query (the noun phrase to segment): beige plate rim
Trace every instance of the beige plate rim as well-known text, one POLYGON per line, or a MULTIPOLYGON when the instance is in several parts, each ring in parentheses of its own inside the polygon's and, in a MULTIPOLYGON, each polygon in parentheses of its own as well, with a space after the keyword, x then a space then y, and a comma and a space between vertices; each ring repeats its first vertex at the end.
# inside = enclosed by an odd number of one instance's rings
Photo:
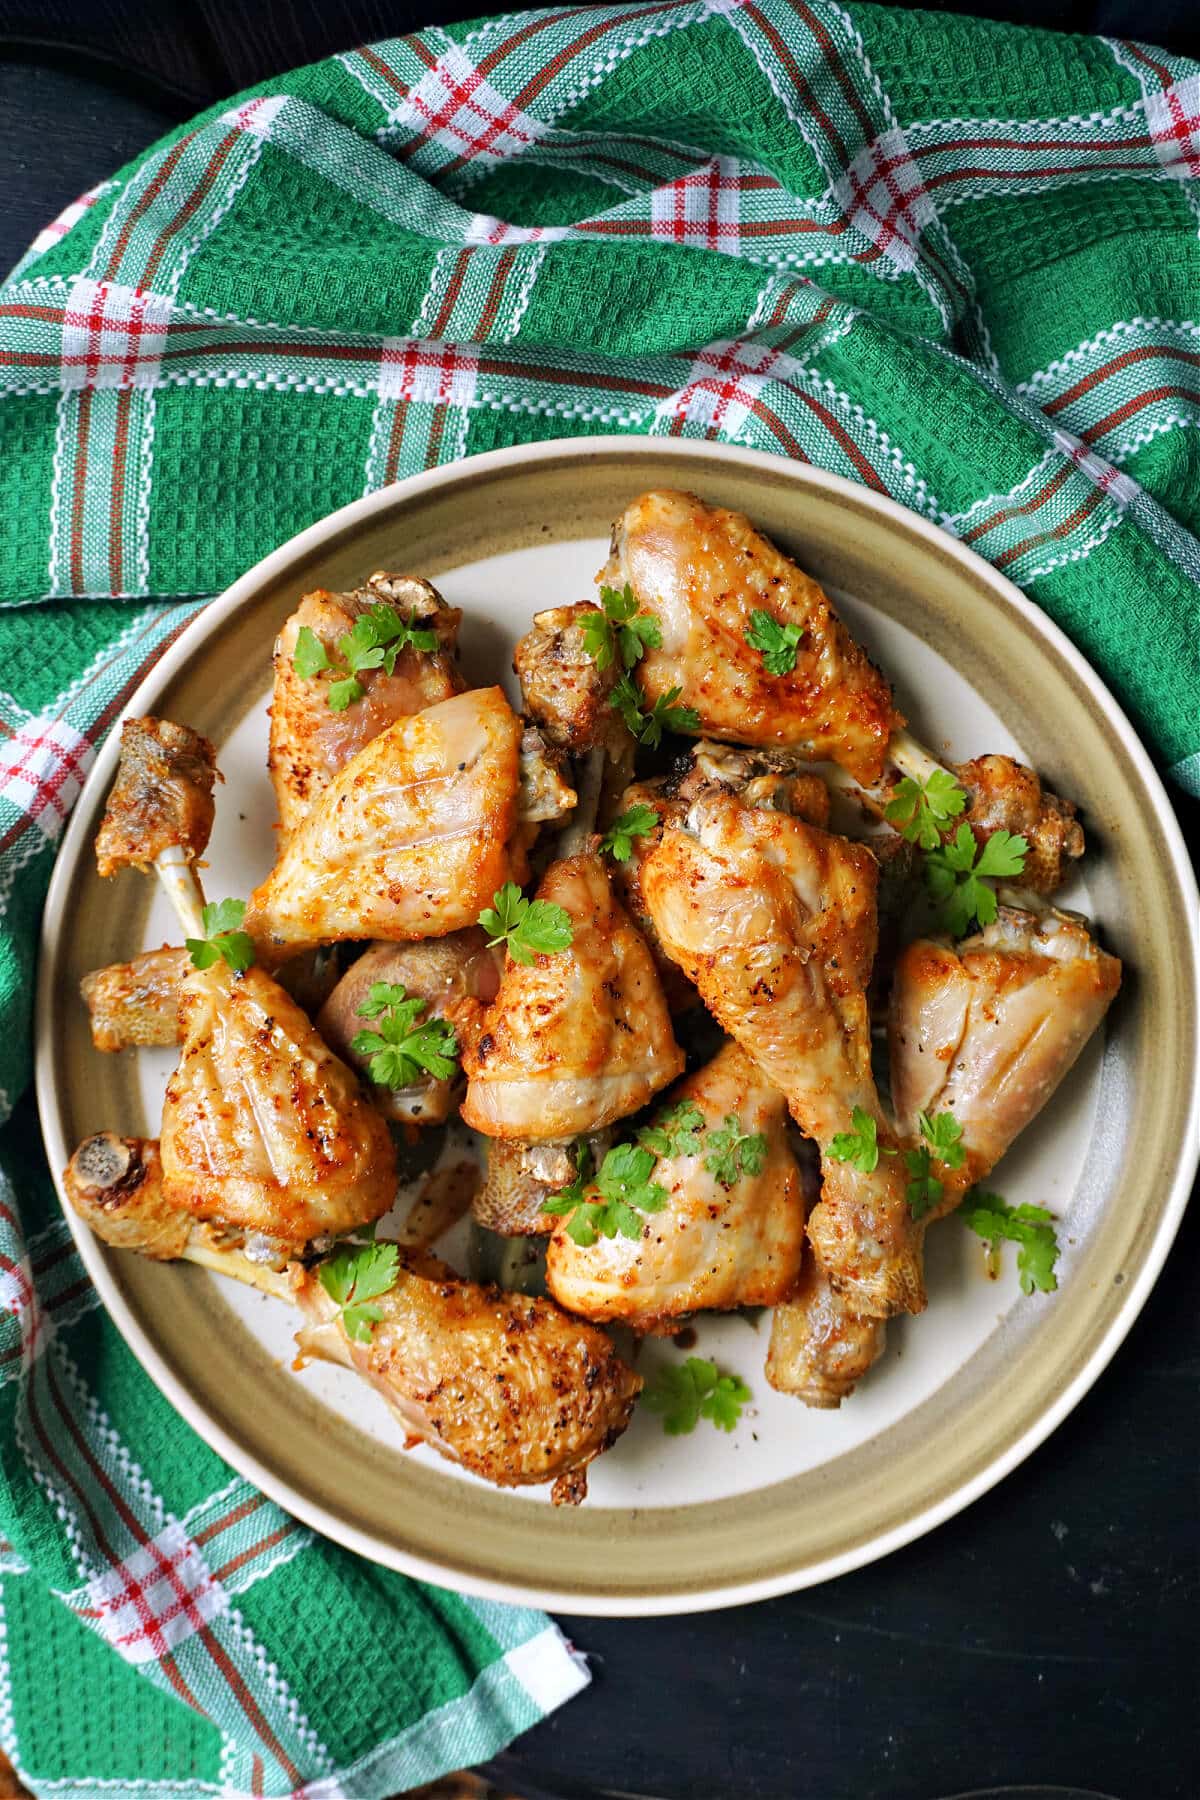
MULTIPOLYGON (((780 1575, 683 1595, 664 1594, 591 1596, 449 1572, 437 1562, 382 1543, 319 1504, 307 1500, 218 1424, 170 1369, 121 1296, 99 1244, 66 1203, 59 1174, 70 1155, 55 1112, 53 1083, 54 973, 66 922, 62 905, 73 868, 86 849, 87 798, 112 782, 120 734, 113 730, 98 756, 62 842, 48 891, 42 927, 36 1010, 36 1088, 45 1148, 75 1245, 110 1317, 145 1371, 179 1414, 230 1465, 304 1523, 355 1553, 408 1575, 489 1599, 595 1616, 648 1616, 713 1610, 793 1592, 870 1563, 927 1533, 968 1506, 1026 1459, 1070 1413, 1109 1363, 1145 1304, 1178 1230, 1200 1159, 1200 1068, 1194 1070, 1186 1133, 1161 1221, 1108 1329, 1070 1383, 1039 1413, 1025 1433, 994 1457, 977 1475, 913 1514, 901 1525, 846 1552, 780 1575)), ((777 478, 784 467, 796 484, 868 506, 902 532, 919 535, 1021 614, 1067 662, 1105 714, 1153 799, 1158 828, 1192 921, 1200 916, 1200 897, 1184 841, 1167 794, 1130 721, 1097 674, 1063 632, 1012 583, 949 534, 898 503, 841 477, 757 451, 678 439, 669 446, 673 456, 721 460, 777 478)), ((662 454, 661 440, 612 436, 554 440, 493 451, 418 475, 350 503, 301 532, 264 558, 198 615, 138 687, 124 711, 131 716, 146 711, 204 639, 266 580, 276 579, 330 538, 397 504, 494 470, 536 469, 540 463, 620 454, 635 468, 640 456, 662 454)), ((1200 923, 1193 930, 1200 959, 1200 923)))

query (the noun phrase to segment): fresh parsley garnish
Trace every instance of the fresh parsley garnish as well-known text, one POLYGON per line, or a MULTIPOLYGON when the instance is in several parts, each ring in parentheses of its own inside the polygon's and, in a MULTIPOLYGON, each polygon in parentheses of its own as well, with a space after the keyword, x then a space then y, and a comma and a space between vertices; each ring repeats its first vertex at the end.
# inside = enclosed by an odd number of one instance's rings
POLYGON ((641 1399, 651 1411, 662 1415, 664 1431, 669 1435, 683 1435, 692 1432, 702 1416, 721 1429, 731 1433, 738 1422, 744 1405, 751 1399, 751 1391, 739 1377, 720 1374, 715 1364, 700 1357, 688 1357, 683 1365, 665 1367, 643 1389, 641 1399))
POLYGON ((570 916, 562 906, 545 900, 527 900, 515 883, 509 882, 493 894, 493 907, 480 912, 479 923, 488 934, 489 948, 505 942, 513 960, 527 966, 532 964, 536 953, 553 954, 569 948, 573 941, 573 929, 570 916))
POLYGON ((997 1194, 972 1188, 960 1213, 964 1223, 989 1244, 991 1256, 995 1257, 998 1241, 1009 1240, 1019 1245, 1017 1264, 1021 1289, 1024 1293, 1056 1291, 1058 1284, 1054 1270, 1060 1253, 1052 1214, 1044 1208, 1027 1204, 1012 1208, 997 1194))
POLYGON ((372 982, 366 1001, 358 1009, 359 1016, 376 1021, 376 1031, 360 1030, 351 1041, 351 1049, 358 1055, 369 1057, 369 1073, 372 1083, 395 1089, 410 1087, 422 1072, 444 1080, 456 1073, 458 1046, 454 1026, 445 1019, 434 1018, 417 1025, 418 1015, 426 1009, 426 1000, 408 995, 404 985, 372 982))
POLYGON ((645 804, 638 804, 616 818, 602 838, 600 845, 601 852, 609 852, 616 862, 623 863, 630 859, 634 838, 648 836, 659 824, 659 813, 652 807, 645 804))
POLYGON ((700 727, 699 715, 693 708, 676 705, 683 688, 676 686, 658 698, 648 713, 643 711, 639 692, 630 676, 626 672, 615 683, 610 697, 614 706, 634 737, 648 747, 655 748, 660 744, 665 730, 676 732, 697 732, 700 727))
POLYGON ((641 658, 647 648, 660 648, 662 641, 661 626, 654 614, 639 612, 639 602, 627 583, 621 591, 601 586, 599 597, 601 611, 585 615, 582 624, 584 649, 602 671, 618 659, 625 670, 631 669, 641 658))
POLYGON ((339 1317, 348 1337, 365 1344, 371 1342, 372 1326, 384 1317, 382 1308, 373 1303, 393 1288, 398 1276, 398 1253, 395 1243, 368 1243, 360 1245, 346 1245, 322 1262, 319 1271, 320 1284, 340 1308, 339 1317))
POLYGON ((545 1203, 543 1212, 565 1219, 567 1233, 578 1246, 586 1248, 595 1244, 599 1235, 610 1239, 619 1234, 632 1240, 641 1236, 644 1214, 661 1211, 669 1198, 666 1190, 649 1179, 655 1164, 655 1155, 650 1149, 624 1144, 609 1150, 590 1185, 577 1158, 577 1180, 545 1203), (583 1195, 594 1187, 596 1198, 588 1201, 583 1195))
POLYGON ((359 674, 381 667, 391 676, 398 656, 407 647, 426 652, 435 651, 439 642, 435 631, 418 627, 413 613, 405 620, 393 606, 381 601, 359 616, 352 628, 337 640, 336 655, 331 656, 324 642, 309 626, 300 626, 292 662, 297 674, 306 680, 328 671, 335 677, 328 684, 327 703, 332 711, 344 711, 365 693, 359 674))
POLYGON ((744 1175, 760 1174, 766 1159, 768 1146, 765 1134, 744 1133, 737 1115, 730 1114, 725 1117, 723 1128, 709 1131, 706 1142, 709 1153, 705 1156, 703 1166, 725 1188, 730 1188, 744 1175))
POLYGON ((925 1216, 943 1198, 944 1184, 932 1172, 932 1165, 935 1160, 952 1170, 963 1166, 966 1153, 961 1143, 962 1127, 950 1112, 932 1116, 922 1111, 918 1116, 919 1129, 926 1144, 904 1152, 904 1159, 910 1178, 906 1191, 906 1198, 911 1215, 916 1221, 925 1216))
POLYGON ((764 666, 769 673, 775 676, 782 676, 794 671, 799 646, 804 636, 803 628, 793 623, 781 624, 765 609, 754 609, 751 614, 751 624, 744 634, 746 643, 761 652, 764 666))
POLYGON ((923 782, 906 776, 895 785, 892 798, 885 809, 884 817, 895 826, 902 837, 926 850, 932 850, 940 846, 942 829, 963 812, 967 802, 967 795, 947 771, 935 768, 923 782))
POLYGON ((880 1153, 877 1136, 877 1121, 861 1107, 855 1106, 852 1112, 852 1131, 835 1134, 828 1148, 828 1155, 835 1160, 849 1163, 863 1173, 870 1173, 877 1167, 880 1153))
POLYGON ((969 825, 963 821, 950 841, 928 851, 925 860, 925 881, 943 926, 955 937, 962 937, 975 919, 983 926, 995 921, 998 909, 995 893, 984 878, 1010 878, 1022 874, 1029 845, 1024 837, 999 829, 979 848, 969 825))
POLYGON ((697 1154, 701 1148, 699 1134, 705 1130, 706 1122, 702 1111, 691 1100, 683 1100, 659 1113, 656 1119, 638 1132, 638 1143, 658 1156, 680 1156, 697 1154))
POLYGON ((205 904, 202 911, 204 938, 185 938, 185 945, 195 969, 204 970, 223 959, 234 972, 240 973, 250 968, 256 959, 253 938, 238 929, 242 923, 246 908, 245 901, 226 899, 218 903, 205 904))

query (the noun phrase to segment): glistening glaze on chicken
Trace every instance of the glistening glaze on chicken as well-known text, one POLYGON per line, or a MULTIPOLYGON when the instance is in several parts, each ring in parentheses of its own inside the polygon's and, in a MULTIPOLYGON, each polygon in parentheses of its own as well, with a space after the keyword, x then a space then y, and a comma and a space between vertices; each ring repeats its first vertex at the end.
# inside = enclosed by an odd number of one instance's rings
POLYGON ((698 987, 707 1006, 782 1091, 803 1131, 823 1148, 822 1200, 809 1220, 809 1239, 835 1286, 873 1316, 922 1309, 925 1302, 918 1237, 905 1201, 906 1176, 899 1158, 881 1154, 874 1170, 863 1171, 826 1155, 833 1136, 851 1129, 856 1106, 875 1119, 882 1148, 895 1146, 872 1079, 866 989, 876 946, 876 865, 868 850, 784 814, 747 807, 731 793, 712 793, 693 804, 684 826, 670 825, 642 867, 641 887, 664 948, 698 987))
POLYGON ((643 694, 652 703, 674 688, 682 689, 680 704, 696 709, 704 735, 750 745, 794 746, 817 758, 834 760, 867 785, 881 778, 889 735, 904 722, 894 706, 888 685, 844 627, 821 587, 738 513, 706 505, 694 495, 664 490, 641 495, 614 525, 610 559, 599 579, 618 589, 628 583, 641 604, 661 621, 662 647, 649 650, 634 672, 643 694), (756 610, 767 611, 777 623, 797 625, 802 632, 793 671, 776 677, 745 639, 756 610))
POLYGON ((396 723, 368 742, 331 782, 286 843, 273 872, 251 897, 245 924, 266 956, 281 959, 295 945, 371 938, 414 941, 474 926, 496 889, 509 879, 523 881, 528 871, 523 849, 513 840, 517 821, 518 762, 522 728, 499 687, 469 691, 396 723))
POLYGON ((672 1092, 670 1103, 690 1101, 706 1122, 694 1154, 659 1156, 650 1178, 669 1195, 663 1211, 648 1214, 639 1239, 598 1237, 591 1247, 576 1244, 560 1220, 547 1248, 546 1277, 551 1294, 572 1312, 596 1321, 622 1321, 640 1332, 671 1332, 691 1312, 777 1304, 794 1288, 803 1255, 805 1206, 800 1172, 787 1139, 786 1101, 739 1046, 731 1043, 672 1092), (745 1135, 761 1134, 767 1142, 759 1172, 743 1172, 727 1186, 704 1163, 711 1154, 710 1136, 732 1115, 745 1135))

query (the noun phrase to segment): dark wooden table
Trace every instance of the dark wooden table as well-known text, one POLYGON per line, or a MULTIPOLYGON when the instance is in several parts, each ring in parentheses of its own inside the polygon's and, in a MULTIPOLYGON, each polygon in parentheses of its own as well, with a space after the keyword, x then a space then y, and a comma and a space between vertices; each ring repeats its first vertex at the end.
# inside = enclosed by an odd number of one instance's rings
MULTIPOLYGON (((878 1565, 785 1599, 702 1617, 633 1622, 563 1619, 568 1634, 590 1654, 596 1679, 589 1692, 522 1739, 494 1768, 507 1789, 562 1800, 607 1793, 689 1800, 932 1800, 986 1787, 1037 1783, 1089 1789, 1118 1800, 1193 1800, 1200 1792, 1196 1744, 1200 1347, 1195 1268, 1200 1257, 1200 1211, 1194 1205, 1160 1283, 1114 1363, 1059 1432, 1018 1471, 957 1519, 878 1565)), ((345 45, 426 22, 437 8, 374 4, 193 6, 182 21, 156 0, 94 0, 93 5, 0 0, 0 267, 8 268, 37 229, 67 202, 194 108, 265 73, 345 45), (86 57, 61 50, 70 43, 92 47, 86 57)), ((976 10, 1126 33, 1196 51, 1200 22, 1196 3, 997 4, 976 10)), ((1200 807, 1180 803, 1194 851, 1200 844, 1200 807)))

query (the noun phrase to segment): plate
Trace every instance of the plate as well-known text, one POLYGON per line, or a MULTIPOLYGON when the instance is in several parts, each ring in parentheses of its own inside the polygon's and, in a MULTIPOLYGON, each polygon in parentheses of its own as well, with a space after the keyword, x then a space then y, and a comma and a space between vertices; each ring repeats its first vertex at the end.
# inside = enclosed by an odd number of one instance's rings
MULTIPOLYGON (((188 1267, 111 1254, 67 1212, 84 1262, 120 1332, 179 1413, 237 1469, 309 1525, 375 1561, 461 1590, 579 1613, 650 1614, 730 1605, 812 1584, 882 1555, 948 1518, 1012 1469, 1061 1421, 1106 1364, 1142 1306, 1178 1226, 1196 1163, 1198 966, 1196 885, 1168 801, 1128 721, 1075 649, 1016 588, 941 531, 887 499, 807 467, 712 444, 611 438, 551 443, 488 454, 414 478, 344 508, 265 559, 192 623, 144 682, 128 709, 177 717, 214 738, 224 776, 205 882, 212 897, 246 893, 272 863, 274 805, 264 765, 272 637, 304 590, 348 587, 378 567, 424 574, 465 610, 464 663, 474 681, 508 680, 511 646, 537 608, 587 596, 614 517, 643 488, 676 485, 744 511, 834 592, 850 624, 889 674, 917 735, 952 758, 1015 751, 1084 811, 1090 851, 1064 902, 1088 911, 1126 967, 1125 984, 1107 1022, 1050 1106, 999 1167, 992 1183, 1013 1202, 1038 1201, 1064 1217, 1059 1292, 1020 1296, 1009 1255, 1001 1281, 987 1280, 980 1243, 951 1219, 930 1236, 928 1313, 892 1324, 886 1359, 840 1413, 817 1414, 767 1388, 761 1369, 770 1325, 737 1316, 698 1322, 698 1348, 747 1380, 754 1399, 732 1437, 709 1427, 673 1440, 646 1411, 592 1471, 590 1500, 580 1509, 551 1509, 543 1491, 500 1492, 454 1470, 426 1448, 407 1453, 383 1404, 346 1372, 319 1366, 290 1374, 292 1316, 281 1304, 188 1267)), ((99 883, 90 849, 118 754, 115 732, 98 758, 65 837, 47 902, 39 992, 38 1090, 47 1150, 56 1172, 82 1137, 103 1127, 152 1134, 171 1054, 96 1055, 75 989, 83 972, 178 935, 153 882, 124 874, 115 888, 99 883)), ((646 1372, 681 1353, 660 1341, 642 1348, 646 1372)))

